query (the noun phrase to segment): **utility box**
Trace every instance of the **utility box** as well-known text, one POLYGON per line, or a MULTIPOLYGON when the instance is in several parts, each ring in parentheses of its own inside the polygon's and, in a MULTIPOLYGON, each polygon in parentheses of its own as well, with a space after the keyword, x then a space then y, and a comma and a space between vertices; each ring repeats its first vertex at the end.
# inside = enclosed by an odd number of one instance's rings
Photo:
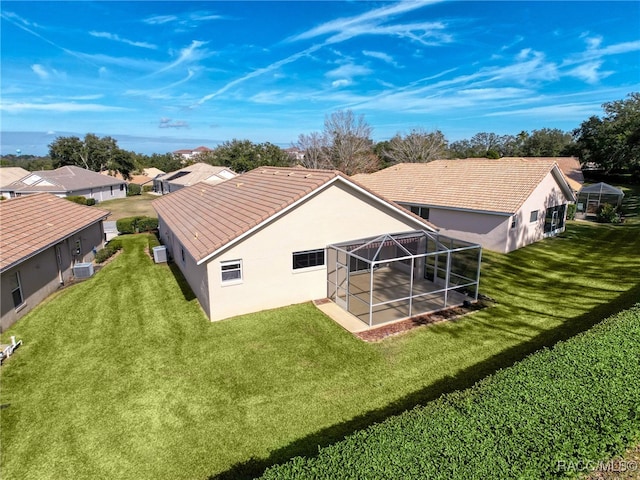
POLYGON ((154 262, 157 263, 166 263, 167 261, 167 254, 166 247, 164 246, 157 246, 152 248, 153 252, 154 262))
POLYGON ((73 274, 75 278, 88 278, 92 276, 94 272, 93 264, 89 262, 85 263, 76 263, 73 267, 73 274))

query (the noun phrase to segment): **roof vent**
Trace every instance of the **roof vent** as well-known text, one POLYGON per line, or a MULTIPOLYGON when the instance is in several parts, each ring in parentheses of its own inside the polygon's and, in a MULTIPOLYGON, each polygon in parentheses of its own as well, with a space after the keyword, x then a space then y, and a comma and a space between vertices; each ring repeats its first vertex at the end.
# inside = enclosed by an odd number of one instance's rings
POLYGON ((238 182, 237 184, 236 182, 236 187, 238 188, 242 186, 244 183, 242 182, 238 182))

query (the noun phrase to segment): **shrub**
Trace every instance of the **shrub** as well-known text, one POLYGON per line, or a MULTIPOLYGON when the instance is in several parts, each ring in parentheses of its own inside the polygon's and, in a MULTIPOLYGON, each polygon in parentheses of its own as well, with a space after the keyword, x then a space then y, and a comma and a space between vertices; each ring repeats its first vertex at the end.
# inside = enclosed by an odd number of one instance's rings
POLYGON ((116 225, 119 232, 123 234, 131 234, 141 232, 149 232, 158 228, 158 219, 153 217, 138 216, 134 217, 128 217, 117 220, 116 225))
POLYGON ((116 221, 116 226, 119 233, 126 234, 131 234, 136 233, 136 226, 137 220, 141 217, 126 217, 120 219, 116 221))
POLYGON ((153 217, 139 217, 139 218, 136 224, 136 227, 139 232, 149 232, 155 230, 157 230, 158 226, 158 219, 153 217))
POLYGON ((131 196, 140 195, 141 193, 141 189, 140 185, 131 183, 127 185, 127 196, 131 196))
POLYGON ((598 209, 596 216, 596 221, 600 223, 621 223, 621 217, 619 209, 611 204, 606 203, 601 205, 598 209))
POLYGON ((153 257, 153 248, 161 245, 161 243, 158 237, 155 233, 150 233, 148 237, 148 244, 149 252, 153 257))
POLYGON ((90 198, 86 199, 86 205, 89 206, 94 206, 96 204, 96 200, 93 198, 90 198))
POLYGON ((153 190, 153 185, 145 185, 142 187, 142 191, 146 193, 154 191, 153 190))
POLYGON ((576 204, 568 204, 567 211, 567 220, 575 220, 575 216, 577 207, 576 204))
POLYGON ((87 200, 85 197, 81 196, 67 196, 66 199, 75 203, 83 205, 87 205, 87 200))
POLYGON ((96 253, 95 258, 95 263, 102 263, 112 256, 118 251, 122 248, 122 242, 118 239, 114 239, 109 242, 104 248, 96 253))
POLYGON ((535 479, 577 476, 576 465, 591 465, 620 453, 640 437, 640 364, 637 353, 640 349, 640 303, 631 309, 606 320, 589 331, 534 354, 522 361, 489 377, 467 390, 446 395, 435 401, 355 433, 335 444, 320 449, 316 458, 297 457, 282 465, 271 467, 263 473, 263 479, 329 478, 394 478, 413 479, 522 478, 535 479))

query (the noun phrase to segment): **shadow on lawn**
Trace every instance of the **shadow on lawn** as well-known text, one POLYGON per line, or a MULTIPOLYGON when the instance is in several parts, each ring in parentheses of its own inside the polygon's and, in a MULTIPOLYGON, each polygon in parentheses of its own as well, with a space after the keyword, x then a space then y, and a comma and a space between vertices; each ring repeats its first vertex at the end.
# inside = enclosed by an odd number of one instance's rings
POLYGON ((273 451, 267 459, 253 459, 233 465, 229 470, 209 477, 209 480, 251 479, 261 475, 268 468, 297 456, 315 457, 318 453, 318 449, 337 442, 356 431, 383 421, 389 417, 434 400, 444 394, 468 388, 484 378, 500 369, 508 367, 532 353, 544 347, 549 347, 589 329, 604 319, 636 304, 640 298, 640 283, 609 303, 598 306, 591 311, 573 319, 551 330, 545 331, 529 341, 507 350, 483 362, 478 363, 454 376, 448 377, 435 383, 430 386, 410 394, 384 408, 368 412, 349 421, 332 426, 295 441, 283 448, 273 451))
POLYGON ((178 285, 186 301, 190 301, 196 298, 194 293, 178 266, 173 261, 169 261, 168 265, 175 278, 178 285))

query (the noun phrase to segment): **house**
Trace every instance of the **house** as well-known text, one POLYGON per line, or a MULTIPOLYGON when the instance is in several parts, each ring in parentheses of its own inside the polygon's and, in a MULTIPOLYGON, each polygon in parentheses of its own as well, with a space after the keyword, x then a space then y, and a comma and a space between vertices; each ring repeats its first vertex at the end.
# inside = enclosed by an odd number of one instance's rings
POLYGON ((93 260, 94 251, 103 245, 102 221, 110 213, 95 207, 83 206, 48 193, 41 193, 11 199, 0 202, 0 277, 1 286, 0 331, 5 330, 63 284, 69 281, 73 274, 72 269, 75 264, 93 260))
POLYGON ((218 184, 201 183, 156 200, 152 203, 158 214, 160 238, 212 321, 252 312, 328 297, 345 310, 370 325, 407 317, 422 312, 462 303, 477 294, 480 254, 480 247, 440 236, 430 223, 361 186, 340 172, 299 168, 260 167, 218 184), (460 271, 447 270, 447 266, 460 265, 460 271), (463 263, 472 273, 463 273, 463 263))
POLYGON ((200 182, 204 182, 213 184, 225 181, 236 176, 235 172, 226 167, 214 166, 204 163, 197 163, 173 172, 158 176, 154 180, 154 191, 163 194, 174 192, 187 186, 194 185, 200 182))
POLYGON ((117 172, 109 171, 103 171, 99 173, 110 176, 117 179, 127 183, 128 184, 134 184, 138 185, 142 188, 146 186, 154 187, 153 186, 155 178, 166 173, 156 168, 151 168, 147 169, 144 169, 141 174, 137 174, 131 175, 130 179, 126 180, 121 173, 117 172))
POLYGON ((179 157, 184 161, 192 160, 199 155, 215 151, 212 149, 204 146, 200 146, 194 149, 182 149, 172 152, 175 156, 179 157))
POLYGON ((576 218, 581 219, 595 218, 601 205, 609 204, 615 207, 621 207, 624 196, 624 192, 617 188, 603 182, 585 186, 579 191, 577 198, 576 218))
POLYGON ((6 187, 10 192, 12 197, 44 192, 48 192, 60 197, 75 196, 83 196, 87 198, 92 198, 97 202, 126 197, 126 183, 122 180, 75 166, 64 166, 54 170, 35 171, 6 187))
POLYGON ((564 175, 567 182, 572 189, 574 194, 580 191, 585 182, 579 158, 571 156, 573 157, 546 157, 547 159, 555 161, 564 175))
POLYGON ((498 160, 480 158, 459 160, 439 160, 427 163, 402 163, 371 174, 355 175, 355 179, 366 187, 404 206, 437 226, 441 233, 481 245, 490 250, 505 253, 512 251, 541 239, 564 231, 566 216, 567 204, 575 201, 574 194, 554 159, 505 158, 498 160))
POLYGON ((0 196, 6 198, 11 198, 11 192, 12 190, 8 188, 10 184, 23 178, 30 174, 30 172, 20 167, 0 167, 0 196))

